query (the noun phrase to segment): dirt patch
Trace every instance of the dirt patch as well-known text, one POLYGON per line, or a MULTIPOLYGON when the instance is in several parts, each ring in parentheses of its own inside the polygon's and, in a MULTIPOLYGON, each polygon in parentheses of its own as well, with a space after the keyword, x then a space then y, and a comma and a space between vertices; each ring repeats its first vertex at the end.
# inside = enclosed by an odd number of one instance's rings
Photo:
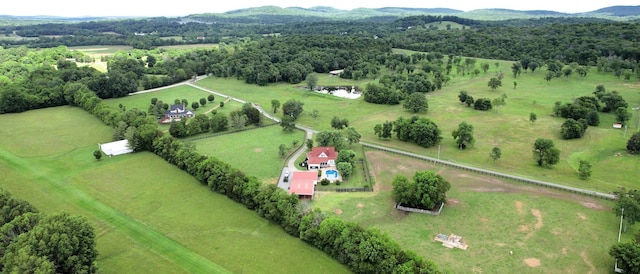
POLYGON ((534 229, 538 229, 542 228, 543 224, 542 215, 540 211, 536 209, 532 209, 531 211, 532 215, 534 215, 537 219, 537 221, 534 227, 536 228, 534 229))
POLYGON ((358 203, 356 206, 357 208, 361 208, 365 206, 361 203, 358 203))
POLYGON ((523 260, 526 265, 530 267, 536 267, 540 266, 541 263, 539 259, 535 258, 528 258, 523 260))
POLYGON ((255 147, 254 152, 258 152, 257 153, 264 151, 263 150, 262 148, 256 148, 255 147))
POLYGON ((568 254, 568 250, 565 246, 563 249, 562 247, 562 253, 563 255, 567 255, 568 254))
POLYGON ((585 250, 583 250, 580 255, 586 265, 587 264, 591 270, 587 273, 590 274, 595 272, 595 267, 592 262, 588 258, 585 250))
POLYGON ((483 223, 488 223, 489 221, 489 219, 485 218, 480 218, 480 221, 483 223))
POLYGON ((578 215, 580 219, 585 220, 587 220, 587 216, 581 213, 577 213, 577 215, 578 215))
POLYGON ((519 201, 516 201, 515 204, 516 210, 517 208, 518 213, 522 215, 523 213, 523 202, 519 201))
POLYGON ((340 215, 343 213, 341 209, 335 209, 334 212, 335 214, 340 215))
POLYGON ((506 246, 506 244, 504 243, 496 243, 497 246, 502 247, 506 246))
POLYGON ((598 210, 606 210, 606 208, 600 204, 599 204, 592 202, 581 202, 581 206, 582 205, 588 208, 598 210))
POLYGON ((526 225, 520 225, 518 230, 521 232, 525 232, 529 230, 529 227, 526 225))

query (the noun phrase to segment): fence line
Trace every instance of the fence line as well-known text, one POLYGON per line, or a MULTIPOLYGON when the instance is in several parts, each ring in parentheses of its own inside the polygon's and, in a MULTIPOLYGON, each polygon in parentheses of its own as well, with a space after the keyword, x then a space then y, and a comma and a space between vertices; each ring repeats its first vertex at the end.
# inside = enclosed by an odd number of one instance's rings
POLYGON ((337 187, 335 188, 326 188, 324 189, 320 188, 316 188, 315 192, 316 191, 321 192, 332 192, 330 191, 339 192, 368 192, 372 191, 372 188, 362 187, 337 187))
POLYGON ((362 146, 370 148, 406 156, 447 166, 464 170, 493 176, 541 186, 589 196, 609 200, 613 200, 617 199, 616 195, 594 191, 556 184, 548 182, 516 176, 498 172, 472 167, 438 159, 426 156, 395 149, 375 145, 361 142, 362 146))
POLYGON ((439 206, 437 211, 426 210, 422 209, 415 208, 402 206, 399 204, 395 204, 395 208, 399 210, 410 212, 420 213, 423 214, 427 214, 436 216, 440 215, 444 205, 444 203, 439 203, 439 206))
POLYGON ((376 182, 374 181, 372 175, 371 177, 370 171, 368 165, 368 161, 364 148, 364 146, 361 146, 362 150, 363 158, 363 169, 364 173, 365 181, 370 187, 373 191, 373 187, 376 182))

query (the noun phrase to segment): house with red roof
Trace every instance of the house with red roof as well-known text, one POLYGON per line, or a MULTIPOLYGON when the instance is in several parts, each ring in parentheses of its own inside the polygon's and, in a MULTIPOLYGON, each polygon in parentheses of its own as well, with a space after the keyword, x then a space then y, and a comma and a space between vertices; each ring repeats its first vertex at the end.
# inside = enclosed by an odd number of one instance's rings
POLYGON ((288 192, 290 194, 294 193, 300 198, 306 198, 311 199, 313 198, 315 185, 317 184, 318 174, 316 171, 294 171, 291 175, 290 182, 290 186, 288 192))
POLYGON ((314 147, 307 155, 307 169, 318 169, 328 167, 332 167, 336 165, 335 160, 337 159, 338 155, 334 147, 314 147))

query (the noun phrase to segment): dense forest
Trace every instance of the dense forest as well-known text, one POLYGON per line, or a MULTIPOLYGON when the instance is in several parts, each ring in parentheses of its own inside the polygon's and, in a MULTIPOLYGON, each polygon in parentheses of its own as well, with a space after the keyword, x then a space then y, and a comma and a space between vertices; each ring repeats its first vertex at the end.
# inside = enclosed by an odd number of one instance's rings
POLYGON ((0 32, 6 36, 14 34, 24 37, 37 37, 37 39, 11 40, 2 40, 2 47, 21 45, 32 47, 44 47, 90 45, 130 45, 144 50, 164 45, 247 41, 245 39, 260 40, 265 34, 296 35, 314 35, 321 34, 353 37, 351 38, 378 37, 393 47, 425 51, 437 51, 444 54, 508 60, 518 60, 529 57, 545 61, 556 60, 566 63, 593 64, 601 57, 618 57, 629 60, 638 60, 640 56, 640 33, 635 22, 617 22, 594 18, 561 18, 525 19, 498 21, 481 21, 445 15, 441 16, 416 16, 400 18, 392 21, 364 19, 349 21, 294 21, 289 23, 271 24, 244 22, 203 22, 181 18, 154 18, 111 21, 95 21, 76 23, 54 23, 23 26, 3 26, 0 32), (461 27, 441 29, 436 26, 456 24, 461 27))

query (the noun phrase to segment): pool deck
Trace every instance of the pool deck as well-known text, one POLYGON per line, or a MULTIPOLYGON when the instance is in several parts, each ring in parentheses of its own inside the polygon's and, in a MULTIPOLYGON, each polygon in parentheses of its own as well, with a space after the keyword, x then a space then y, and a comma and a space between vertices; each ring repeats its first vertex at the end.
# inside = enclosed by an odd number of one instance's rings
POLYGON ((329 179, 332 183, 338 180, 342 181, 342 177, 341 176, 335 167, 330 167, 328 168, 323 168, 319 169, 322 170, 322 174, 319 180, 321 180, 325 178, 329 179), (337 178, 331 178, 327 177, 326 172, 328 170, 336 170, 336 171, 338 174, 337 178))

